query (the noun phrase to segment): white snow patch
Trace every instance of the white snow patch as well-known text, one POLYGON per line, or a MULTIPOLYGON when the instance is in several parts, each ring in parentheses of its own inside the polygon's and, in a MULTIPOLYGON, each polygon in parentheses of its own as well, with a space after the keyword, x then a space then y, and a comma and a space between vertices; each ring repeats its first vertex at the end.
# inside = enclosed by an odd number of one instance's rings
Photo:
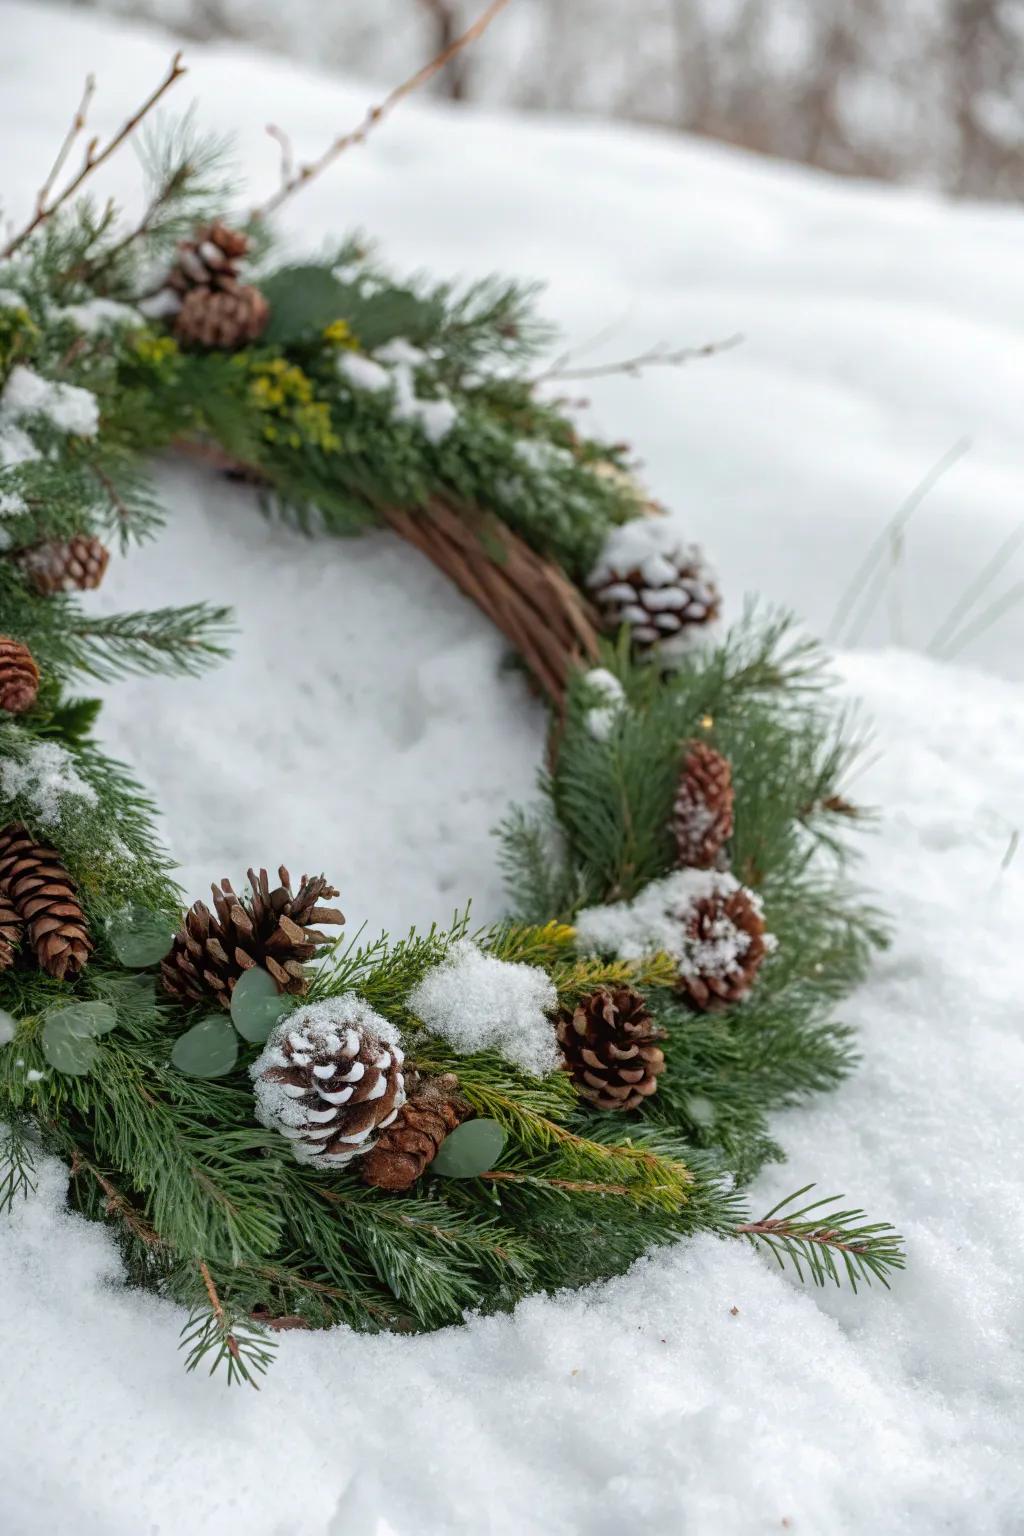
POLYGON ((60 431, 74 435, 88 437, 94 436, 99 426, 99 404, 91 392, 76 386, 47 380, 23 365, 18 365, 11 371, 0 399, 0 419, 6 416, 10 420, 19 421, 25 418, 42 417, 60 431))
POLYGON ((445 961, 428 972, 410 995, 409 1007, 431 1031, 442 1036, 460 1055, 493 1048, 527 1074, 541 1076, 555 1069, 561 1059, 551 1015, 557 1004, 557 992, 549 976, 542 969, 519 962, 507 962, 485 953, 468 938, 454 944, 445 961))
POLYGON ((21 759, 6 757, 0 760, 0 788, 8 799, 22 798, 26 800, 42 823, 48 826, 57 824, 66 808, 64 802, 68 799, 76 799, 88 805, 97 804, 96 790, 79 775, 70 753, 57 742, 36 740, 21 759))
POLYGON ((338 371, 354 388, 374 392, 379 392, 391 388, 392 378, 387 369, 378 362, 362 353, 347 350, 342 352, 338 359, 338 371))
POLYGON ((587 729, 593 738, 603 742, 609 739, 616 722, 624 711, 626 700, 625 693, 619 679, 605 668, 593 668, 586 674, 585 683, 605 701, 589 709, 585 717, 587 729))
POLYGON ((703 549, 686 537, 679 519, 669 516, 655 515, 636 518, 611 530, 589 578, 590 583, 597 584, 638 571, 646 588, 657 589, 674 584, 685 567, 708 568, 703 549))
POLYGON ((2 402, 0 402, 0 468, 11 468, 23 463, 39 460, 41 455, 26 432, 12 423, 3 419, 2 402))
POLYGON ((24 297, 12 289, 0 287, 0 309, 14 309, 23 307, 25 303, 24 297))
POLYGON ((93 334, 122 327, 139 326, 144 318, 137 308, 106 298, 95 297, 83 302, 67 306, 54 312, 54 318, 68 320, 80 331, 86 334, 93 334))

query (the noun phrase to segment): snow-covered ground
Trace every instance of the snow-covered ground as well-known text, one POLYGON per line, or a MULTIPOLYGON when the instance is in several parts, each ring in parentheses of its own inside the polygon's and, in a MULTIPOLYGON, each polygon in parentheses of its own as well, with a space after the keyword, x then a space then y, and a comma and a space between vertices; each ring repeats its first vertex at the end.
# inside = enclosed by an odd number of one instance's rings
MULTIPOLYGON (((845 682, 874 716, 880 752, 856 787, 883 810, 863 871, 896 921, 896 943, 846 1013, 861 1029, 864 1065, 848 1086, 780 1127, 792 1160, 760 1182, 758 1205, 811 1178, 900 1223, 911 1257, 891 1296, 806 1293, 745 1249, 704 1240, 655 1257, 615 1283, 422 1339, 289 1335, 260 1395, 185 1377, 175 1350, 176 1308, 118 1288, 118 1260, 107 1233, 62 1211, 60 1169, 0 1232, 0 1533, 34 1536, 67 1526, 82 1536, 608 1536, 628 1528, 700 1536, 779 1532, 1009 1535, 1022 1528, 1020 1302, 1024 1161, 1017 1100, 1024 1071, 1018 979, 1024 872, 1014 833, 1024 822, 1024 609, 1014 609, 965 654, 975 671, 891 647, 844 653, 845 682)), ((288 229, 307 248, 350 223, 374 231, 397 266, 476 274, 496 267, 548 279, 548 308, 577 342, 615 327, 594 358, 744 331, 744 347, 705 364, 588 386, 599 422, 634 441, 660 497, 690 511, 695 534, 715 546, 729 591, 760 589, 827 629, 853 571, 901 498, 954 440, 970 434, 974 446, 925 502, 886 565, 890 580, 862 640, 920 647, 1020 517, 1024 218, 826 180, 657 135, 450 112, 414 104, 292 206, 288 229)), ((245 492, 172 466, 160 476, 172 523, 156 547, 115 565, 99 600, 108 607, 204 598, 234 603, 242 630, 234 661, 200 683, 138 682, 110 691, 105 737, 153 786, 189 889, 258 861, 327 868, 354 928, 444 917, 470 894, 481 918, 501 910, 489 829, 509 799, 529 794, 544 725, 483 621, 413 553, 384 534, 328 547, 264 525, 245 492)), ((109 21, 36 4, 0 3, 0 124, 6 209, 25 209, 57 144, 87 67, 99 73, 96 124, 114 125, 162 70, 167 42, 109 21)), ((305 154, 360 115, 365 92, 240 50, 192 50, 190 89, 212 126, 234 128, 256 186, 272 183, 276 159, 261 130, 268 117, 287 125, 305 154)), ((131 190, 131 155, 111 171, 108 186, 131 190)))

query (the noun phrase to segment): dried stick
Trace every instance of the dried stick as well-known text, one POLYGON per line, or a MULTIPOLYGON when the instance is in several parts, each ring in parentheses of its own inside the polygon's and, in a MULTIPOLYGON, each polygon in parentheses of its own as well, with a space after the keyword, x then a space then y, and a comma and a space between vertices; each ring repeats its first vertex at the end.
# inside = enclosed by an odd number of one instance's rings
MULTIPOLYGON (((378 105, 371 107, 360 125, 335 139, 317 160, 300 165, 286 175, 282 167, 282 181, 277 191, 262 205, 252 209, 253 219, 264 219, 277 210, 285 200, 318 175, 350 148, 364 143, 373 129, 405 98, 427 83, 464 49, 479 39, 510 0, 492 0, 491 4, 471 26, 425 65, 395 89, 378 105)), ((280 143, 280 129, 273 133, 280 143)))
POLYGON ((14 235, 0 254, 4 259, 14 254, 37 229, 75 195, 87 177, 109 158, 134 131, 162 97, 186 72, 179 50, 173 57, 166 76, 106 144, 100 147, 95 137, 88 143, 81 168, 62 191, 51 197, 50 191, 77 130, 74 125, 55 165, 41 191, 33 216, 22 230, 14 235))
POLYGON ((95 90, 95 77, 90 73, 86 78, 82 99, 69 127, 51 169, 37 195, 35 211, 40 212, 45 206, 75 140, 85 127, 89 106, 95 90))
POLYGON ((552 381, 587 380, 619 374, 638 378, 644 368, 652 366, 680 366, 694 360, 710 357, 733 348, 745 340, 741 333, 737 333, 721 340, 712 341, 699 346, 671 349, 663 342, 636 356, 615 362, 584 367, 570 367, 572 353, 566 353, 555 359, 550 368, 533 379, 533 385, 552 381))

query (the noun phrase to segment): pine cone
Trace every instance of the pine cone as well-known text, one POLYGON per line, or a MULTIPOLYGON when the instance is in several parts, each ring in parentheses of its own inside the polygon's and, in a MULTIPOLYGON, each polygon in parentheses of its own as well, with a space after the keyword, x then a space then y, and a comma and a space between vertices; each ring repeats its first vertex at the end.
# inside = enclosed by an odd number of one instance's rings
POLYGON ((458 1081, 451 1073, 428 1083, 405 1102, 393 1124, 382 1133, 362 1164, 361 1170, 364 1183, 398 1193, 410 1188, 421 1176, 436 1156, 447 1134, 457 1128, 462 1117, 451 1098, 458 1081))
POLYGON ((179 242, 177 262, 167 280, 167 286, 183 296, 195 288, 222 289, 238 285, 240 264, 249 250, 249 239, 243 232, 233 230, 218 221, 196 233, 194 239, 179 242))
POLYGON ((161 966, 163 986, 170 995, 186 1002, 202 1002, 212 998, 228 1009, 234 985, 242 973, 259 965, 268 971, 282 992, 303 996, 309 986, 304 965, 329 938, 309 924, 344 924, 344 915, 336 908, 316 906, 319 901, 339 895, 323 876, 308 878, 303 874, 298 891, 293 894, 287 869, 282 866, 278 872, 281 886, 271 891, 266 869, 247 871, 251 894, 240 900, 227 879, 212 887, 213 912, 202 902, 196 902, 188 911, 161 966))
POLYGON ((68 540, 52 540, 32 548, 22 556, 22 565, 36 591, 45 596, 74 589, 85 590, 97 588, 103 579, 109 560, 109 552, 99 539, 85 535, 76 535, 68 540))
POLYGON ((250 285, 237 284, 232 288, 193 288, 184 298, 174 324, 175 334, 182 343, 209 349, 233 350, 256 340, 263 333, 269 318, 269 305, 259 290, 250 285))
POLYGON ((27 646, 9 637, 0 635, 0 710, 15 714, 20 714, 31 708, 36 700, 40 675, 38 666, 27 646))
POLYGON ((622 1111, 636 1108, 657 1091, 657 1078, 664 1069, 664 1054, 655 1042, 666 1037, 655 1027, 642 994, 627 986, 617 988, 600 987, 580 1000, 572 1011, 563 1010, 557 1025, 557 1036, 580 1095, 600 1109, 622 1111))
POLYGON ((774 946, 774 937, 767 935, 760 898, 729 874, 693 871, 692 891, 668 912, 681 923, 678 990, 695 1009, 711 1012, 742 1000, 748 993, 767 954, 774 946))
POLYGON ((600 609, 604 628, 612 634, 627 625, 634 648, 642 652, 656 647, 661 655, 669 655, 686 650, 720 614, 721 600, 715 577, 699 547, 682 539, 669 517, 642 517, 612 530, 601 557, 588 578, 586 587, 600 609))
POLYGON ((9 968, 13 963, 22 935, 22 922, 14 905, 10 898, 0 889, 0 972, 9 968))
POLYGON ((87 962, 93 946, 76 886, 57 853, 44 844, 37 843, 23 826, 13 822, 0 830, 0 889, 25 925, 40 968, 59 981, 75 979, 87 962))
POLYGON ((393 1125, 405 1101, 403 1055, 392 1027, 353 992, 299 1009, 285 1018, 270 1035, 264 1050, 249 1070, 255 1085, 258 1120, 288 1138, 297 1161, 335 1167, 370 1150, 380 1132, 393 1125))
POLYGON ((687 745, 673 811, 672 828, 677 845, 679 866, 706 869, 713 868, 733 831, 734 796, 731 766, 726 758, 703 741, 697 740, 687 745))

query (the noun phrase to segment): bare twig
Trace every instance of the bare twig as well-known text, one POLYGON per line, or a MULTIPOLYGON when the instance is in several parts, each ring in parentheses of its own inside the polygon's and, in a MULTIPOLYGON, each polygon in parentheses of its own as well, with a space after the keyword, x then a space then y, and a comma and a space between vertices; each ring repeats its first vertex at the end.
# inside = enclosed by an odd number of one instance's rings
POLYGON ((278 189, 266 202, 252 210, 252 218, 265 218, 277 210, 285 200, 318 175, 350 148, 364 143, 373 129, 403 100, 437 75, 454 57, 481 37, 497 16, 508 4, 510 0, 492 0, 487 8, 471 26, 425 65, 392 91, 381 103, 370 108, 360 125, 336 138, 318 159, 300 165, 283 179, 278 189))
MULTIPOLYGON (((14 235, 0 254, 4 259, 14 254, 37 229, 75 195, 88 176, 114 154, 164 95, 186 71, 181 62, 181 51, 175 53, 165 77, 105 145, 100 146, 97 137, 89 141, 80 169, 60 192, 50 196, 53 183, 67 152, 63 149, 42 190, 32 217, 22 230, 14 235)), ((68 146, 78 131, 73 124, 68 146)))
POLYGON ((292 142, 288 134, 276 124, 267 124, 266 133, 278 144, 280 152, 280 182, 283 188, 293 177, 295 172, 295 160, 292 142))
POLYGON ((91 100, 95 90, 95 77, 90 73, 86 78, 82 99, 68 129, 51 169, 37 195, 35 211, 40 212, 45 207, 53 188, 76 138, 84 129, 91 100))
POLYGON ((532 381, 534 385, 553 381, 586 380, 615 375, 639 377, 645 368, 653 366, 681 366, 691 361, 713 356, 733 348, 745 340, 741 333, 737 333, 721 340, 712 341, 696 347, 670 348, 666 343, 660 343, 637 356, 609 363, 583 367, 570 366, 573 353, 566 353, 555 359, 551 366, 532 381))

